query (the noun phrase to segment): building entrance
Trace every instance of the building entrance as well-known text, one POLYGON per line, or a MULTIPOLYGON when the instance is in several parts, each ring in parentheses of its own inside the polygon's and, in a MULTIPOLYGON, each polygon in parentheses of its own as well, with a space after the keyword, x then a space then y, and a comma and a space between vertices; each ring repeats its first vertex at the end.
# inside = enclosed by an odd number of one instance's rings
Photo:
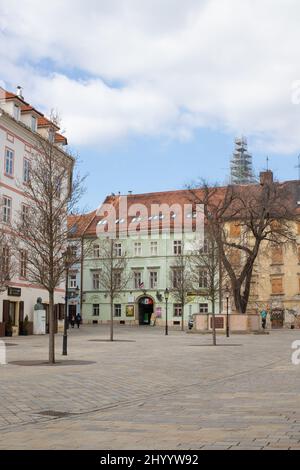
POLYGON ((154 308, 154 303, 152 298, 145 296, 140 299, 138 304, 139 318, 139 325, 150 325, 151 315, 153 314, 154 308))

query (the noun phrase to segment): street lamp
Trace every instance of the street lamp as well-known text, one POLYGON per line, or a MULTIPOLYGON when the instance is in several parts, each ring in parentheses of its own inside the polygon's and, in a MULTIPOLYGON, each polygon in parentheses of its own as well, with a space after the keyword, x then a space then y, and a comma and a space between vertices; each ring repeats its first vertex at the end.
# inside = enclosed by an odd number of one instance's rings
POLYGON ((64 321, 64 325, 63 342, 62 355, 66 356, 67 354, 67 340, 68 318, 68 297, 69 299, 68 291, 68 287, 69 271, 71 255, 71 249, 69 246, 66 251, 63 254, 66 271, 65 293, 65 308, 64 321))
POLYGON ((230 294, 228 286, 226 286, 225 296, 226 298, 226 336, 229 337, 229 298, 230 294))
POLYGON ((168 335, 168 304, 169 294, 169 290, 170 289, 166 288, 164 294, 166 305, 166 316, 165 331, 165 335, 168 335))

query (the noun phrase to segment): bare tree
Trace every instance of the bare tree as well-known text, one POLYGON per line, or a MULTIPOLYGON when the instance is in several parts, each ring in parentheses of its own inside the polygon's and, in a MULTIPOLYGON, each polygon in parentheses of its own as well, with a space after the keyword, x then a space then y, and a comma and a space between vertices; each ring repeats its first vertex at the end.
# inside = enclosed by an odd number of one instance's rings
POLYGON ((206 230, 204 244, 196 242, 196 246, 194 246, 192 257, 192 268, 193 280, 198 288, 202 289, 202 295, 210 301, 212 306, 212 325, 213 345, 217 345, 216 336, 215 318, 216 308, 216 303, 220 298, 220 282, 221 282, 219 274, 220 270, 220 260, 218 246, 208 230, 206 230))
POLYGON ((193 285, 191 264, 190 253, 185 252, 185 248, 182 243, 180 253, 176 255, 173 263, 170 270, 171 291, 174 298, 176 302, 180 304, 181 308, 181 326, 182 332, 184 329, 184 311, 185 305, 189 303, 189 296, 193 291, 193 285))
POLYGON ((12 253, 12 249, 14 245, 13 240, 12 234, 6 232, 3 227, 0 227, 0 293, 5 291, 7 287, 8 283, 12 278, 15 272, 15 264, 13 261, 12 253))
POLYGON ((36 151, 31 156, 29 179, 23 189, 26 200, 26 210, 21 213, 15 228, 18 235, 19 250, 26 250, 27 264, 26 275, 29 280, 47 290, 49 297, 49 363, 55 363, 55 351, 54 298, 55 289, 60 285, 65 275, 65 253, 67 246, 67 240, 70 228, 67 223, 68 212, 76 212, 78 202, 83 192, 83 180, 79 175, 73 176, 75 159, 57 147, 54 142, 54 137, 57 127, 54 120, 49 129, 49 138, 38 137, 36 151))
POLYGON ((190 188, 193 202, 204 205, 204 213, 208 228, 218 248, 222 263, 226 271, 230 281, 236 309, 239 313, 246 313, 249 299, 251 283, 254 265, 262 246, 266 244, 281 245, 288 243, 295 243, 295 236, 291 228, 291 223, 296 217, 296 190, 288 184, 281 184, 274 182, 272 178, 267 178, 259 185, 216 187, 211 187, 204 181, 199 189, 190 188), (236 262, 232 262, 233 254, 235 259, 239 257, 239 270, 235 267, 236 262))
POLYGON ((114 311, 114 302, 119 293, 126 288, 132 276, 127 271, 128 258, 126 252, 123 248, 122 244, 118 239, 108 238, 101 238, 99 241, 99 252, 98 261, 100 262, 99 279, 100 288, 109 296, 110 304, 110 341, 114 341, 114 329, 113 325, 114 311))

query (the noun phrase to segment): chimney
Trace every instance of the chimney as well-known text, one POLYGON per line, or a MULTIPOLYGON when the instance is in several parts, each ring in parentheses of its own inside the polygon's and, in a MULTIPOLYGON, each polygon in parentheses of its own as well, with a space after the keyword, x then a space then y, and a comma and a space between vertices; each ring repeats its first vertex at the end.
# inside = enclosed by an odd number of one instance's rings
POLYGON ((273 183, 273 172, 270 170, 265 170, 267 171, 260 172, 260 185, 269 184, 273 183))
POLYGON ((17 86, 16 95, 23 100, 24 98, 22 93, 23 89, 21 86, 17 86))

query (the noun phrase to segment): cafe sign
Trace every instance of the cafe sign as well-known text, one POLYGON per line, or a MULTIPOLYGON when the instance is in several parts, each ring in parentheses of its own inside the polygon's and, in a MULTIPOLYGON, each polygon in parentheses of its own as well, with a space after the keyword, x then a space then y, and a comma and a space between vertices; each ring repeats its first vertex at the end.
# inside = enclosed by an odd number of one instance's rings
POLYGON ((8 287, 8 296, 19 297, 21 297, 21 288, 13 287, 8 287))

